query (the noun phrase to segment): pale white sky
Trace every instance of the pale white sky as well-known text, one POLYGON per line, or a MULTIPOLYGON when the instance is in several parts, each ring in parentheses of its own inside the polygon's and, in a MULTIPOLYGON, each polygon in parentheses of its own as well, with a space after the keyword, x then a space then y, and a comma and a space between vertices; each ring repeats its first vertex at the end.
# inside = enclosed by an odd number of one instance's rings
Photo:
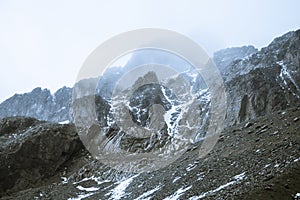
POLYGON ((16 93, 22 93, 27 92, 38 86, 49 89, 53 92, 64 85, 72 86, 83 62, 92 51, 105 40, 117 34, 134 29, 150 27, 170 29, 186 35, 196 41, 211 55, 215 51, 226 47, 239 46, 251 44, 259 48, 267 45, 273 38, 291 30, 300 29, 300 0, 294 0, 228 0, 224 1, 210 0, 205 1, 197 0, 186 1, 182 0, 107 0, 65 1, 53 0, 49 1, 29 0, 25 1, 19 0, 0 0, 0 65, 1 69, 0 88, 0 102, 16 93))

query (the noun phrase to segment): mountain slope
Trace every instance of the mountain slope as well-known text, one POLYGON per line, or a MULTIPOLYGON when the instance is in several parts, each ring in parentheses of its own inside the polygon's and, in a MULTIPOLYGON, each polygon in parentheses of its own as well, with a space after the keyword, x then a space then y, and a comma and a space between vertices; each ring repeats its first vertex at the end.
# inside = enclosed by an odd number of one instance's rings
MULTIPOLYGON (((214 149, 205 158, 199 158, 200 143, 194 145, 176 161, 170 165, 157 171, 149 173, 134 174, 122 173, 103 165, 94 159, 85 151, 79 154, 75 154, 56 171, 52 178, 44 177, 42 182, 38 178, 30 184, 36 187, 10 194, 2 199, 81 199, 85 197, 89 199, 142 199, 146 198, 153 199, 239 199, 293 199, 300 190, 300 156, 300 136, 298 132, 300 128, 300 107, 299 107, 267 115, 226 129, 222 134, 214 149)), ((39 152, 32 152, 31 158, 40 156, 39 152)), ((52 169, 52 165, 45 166, 44 170, 52 169)), ((57 159, 64 158, 62 154, 57 159)), ((2 174, 4 178, 8 175, 2 174)))

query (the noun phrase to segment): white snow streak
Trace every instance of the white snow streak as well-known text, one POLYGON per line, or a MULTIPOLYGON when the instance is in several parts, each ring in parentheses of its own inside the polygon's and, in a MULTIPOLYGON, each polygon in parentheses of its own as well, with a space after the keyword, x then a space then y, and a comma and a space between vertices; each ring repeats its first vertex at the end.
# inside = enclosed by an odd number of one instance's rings
POLYGON ((109 180, 102 180, 102 178, 100 177, 91 176, 91 177, 84 178, 81 180, 77 182, 73 182, 73 184, 76 184, 87 181, 92 180, 96 182, 97 182, 98 185, 103 184, 101 183, 112 182, 109 180))
POLYGON ((99 190, 99 188, 94 187, 86 188, 79 185, 80 186, 75 187, 78 189, 84 191, 91 192, 99 190))
POLYGON ((191 188, 193 187, 191 186, 188 187, 183 189, 183 188, 178 189, 175 193, 170 196, 167 197, 163 200, 175 200, 180 199, 178 198, 184 194, 184 192, 185 192, 191 188))
MULTIPOLYGON (((284 61, 281 61, 276 63, 279 64, 282 68, 279 76, 280 76, 283 81, 283 84, 284 82, 285 86, 288 86, 286 80, 285 81, 285 77, 287 77, 295 87, 298 92, 300 93, 300 89, 298 85, 297 85, 295 81, 287 69, 286 65, 282 62, 284 61)), ((288 90, 292 92, 292 94, 296 96, 298 98, 300 98, 300 96, 291 91, 292 90, 288 87, 288 90)))
POLYGON ((235 180, 229 182, 223 185, 222 185, 215 189, 205 192, 199 196, 194 196, 188 199, 191 200, 196 200, 201 199, 209 195, 217 192, 227 187, 237 183, 239 181, 243 180, 245 177, 245 172, 242 173, 237 175, 233 177, 235 180))
POLYGON ((152 197, 148 197, 151 195, 155 192, 161 188, 161 185, 160 185, 155 188, 151 190, 144 193, 134 200, 142 200, 149 199, 152 197))
POLYGON ((182 177, 175 177, 173 181, 173 183, 174 183, 182 177))
POLYGON ((59 124, 69 124, 71 122, 68 120, 64 120, 66 121, 59 122, 59 124))

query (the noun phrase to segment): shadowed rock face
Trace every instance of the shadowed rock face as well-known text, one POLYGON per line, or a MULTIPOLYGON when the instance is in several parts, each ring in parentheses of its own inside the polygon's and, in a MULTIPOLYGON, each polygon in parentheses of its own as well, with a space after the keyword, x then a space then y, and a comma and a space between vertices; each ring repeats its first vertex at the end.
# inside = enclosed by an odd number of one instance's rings
POLYGON ((6 118, 1 120, 0 137, 0 174, 1 178, 0 187, 0 193, 2 194, 7 191, 18 191, 41 184, 43 180, 54 175, 60 167, 82 148, 82 145, 73 126, 71 125, 63 125, 46 123, 30 118, 19 117, 15 118, 6 118))
POLYGON ((6 118, 0 119, 0 136, 7 135, 7 134, 11 135, 13 134, 17 134, 24 131, 28 128, 36 125, 41 123, 43 123, 34 118, 32 118, 26 117, 28 118, 22 117, 8 117, 10 118, 6 118))

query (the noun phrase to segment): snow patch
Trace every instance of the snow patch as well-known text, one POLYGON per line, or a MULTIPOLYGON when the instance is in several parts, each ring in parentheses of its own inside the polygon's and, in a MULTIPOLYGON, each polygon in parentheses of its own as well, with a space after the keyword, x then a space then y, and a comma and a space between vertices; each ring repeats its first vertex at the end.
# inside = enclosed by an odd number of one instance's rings
POLYGON ((84 178, 81 180, 77 182, 73 182, 74 185, 80 183, 91 180, 95 181, 98 185, 100 185, 107 182, 112 182, 109 180, 102 180, 102 178, 100 177, 91 176, 91 177, 84 178))
POLYGON ((61 112, 61 111, 66 109, 66 107, 64 105, 63 107, 56 111, 56 113, 61 112))
POLYGON ((164 120, 166 123, 168 127, 168 131, 169 135, 174 136, 178 131, 179 121, 180 121, 182 116, 180 114, 175 121, 173 115, 180 112, 181 106, 177 105, 179 106, 174 105, 174 101, 169 98, 167 94, 166 89, 164 87, 160 87, 163 94, 166 98, 169 103, 171 103, 172 107, 164 114, 164 120))
POLYGON ((297 85, 295 81, 289 72, 286 65, 282 62, 284 61, 280 61, 276 63, 282 67, 281 70, 280 75, 279 75, 282 80, 284 84, 288 89, 288 90, 292 92, 292 94, 298 98, 300 98, 300 96, 291 91, 291 88, 289 88, 287 83, 285 79, 286 76, 295 87, 298 92, 300 93, 300 89, 298 85, 297 85))
POLYGON ((126 188, 130 185, 134 178, 135 178, 140 175, 139 174, 135 175, 129 178, 122 181, 117 182, 118 185, 108 193, 104 196, 111 195, 110 199, 118 200, 125 196, 126 193, 125 192, 126 188))
POLYGON ((207 196, 220 191, 220 190, 224 190, 223 189, 235 184, 240 181, 244 179, 245 177, 245 172, 242 173, 237 175, 233 177, 234 179, 234 180, 227 183, 218 187, 218 188, 208 191, 204 193, 199 196, 194 196, 188 199, 191 200, 196 200, 201 199, 207 196))
POLYGON ((176 200, 180 198, 180 195, 181 197, 184 193, 185 192, 191 188, 192 188, 192 186, 188 186, 190 187, 182 188, 178 189, 175 193, 170 196, 167 197, 163 200, 176 200))
POLYGON ((142 200, 149 199, 152 197, 148 197, 151 195, 155 192, 159 190, 161 187, 161 185, 160 185, 155 188, 144 193, 134 200, 142 200))
POLYGON ((68 182, 68 178, 64 177, 61 177, 62 183, 63 184, 69 183, 68 182))
POLYGON ((83 191, 91 192, 96 191, 100 189, 95 187, 86 188, 79 185, 80 186, 75 187, 78 189, 82 191, 83 191))
POLYGON ((59 124, 69 124, 71 122, 68 120, 64 120, 66 121, 59 122, 59 124))
POLYGON ((188 171, 188 172, 196 168, 196 167, 199 162, 194 162, 193 164, 189 164, 187 168, 186 167, 186 171, 188 171))
POLYGON ((270 166, 270 164, 267 164, 263 167, 266 168, 270 166))
POLYGON ((198 181, 202 181, 205 176, 205 172, 202 172, 197 174, 198 178, 197 179, 198 181))
POLYGON ((244 179, 245 177, 245 172, 242 173, 235 176, 234 177, 235 180, 239 181, 244 179))
POLYGON ((174 183, 182 177, 175 177, 173 181, 172 182, 174 183))

